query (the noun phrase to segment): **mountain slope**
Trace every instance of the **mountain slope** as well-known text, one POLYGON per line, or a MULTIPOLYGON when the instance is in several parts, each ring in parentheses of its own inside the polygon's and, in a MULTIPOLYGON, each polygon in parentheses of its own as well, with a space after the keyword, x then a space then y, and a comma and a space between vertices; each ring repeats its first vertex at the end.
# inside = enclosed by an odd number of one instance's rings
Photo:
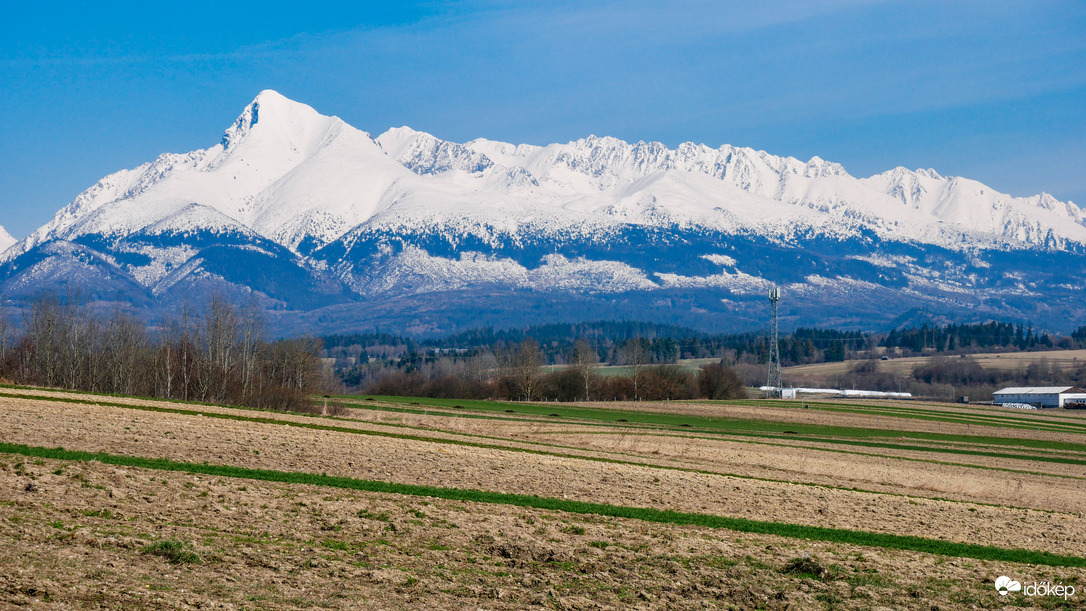
POLYGON ((13 245, 18 241, 10 235, 3 226, 0 226, 0 253, 4 252, 7 249, 13 245))
MULTIPOLYGON (((774 218, 808 226, 811 212, 835 222, 842 218, 856 218, 877 229, 882 236, 954 247, 965 240, 973 245, 1036 246, 1063 246, 1067 241, 1086 243, 1086 216, 1079 207, 1044 194, 1027 198, 1014 198, 967 179, 941 177, 932 170, 910 171, 900 168, 866 179, 855 180, 840 165, 815 157, 805 163, 793 158, 777 157, 761 151, 725 145, 717 149, 686 142, 672 151, 659 143, 630 144, 617 139, 591 137, 566 144, 537 147, 478 140, 453 146, 422 133, 399 127, 377 138, 379 144, 394 139, 398 145, 386 150, 406 166, 422 174, 438 174, 476 166, 481 173, 505 177, 514 173, 536 187, 535 196, 577 198, 574 205, 604 210, 617 196, 629 201, 652 176, 670 172, 679 181, 696 181, 701 174, 718 180, 710 189, 716 193, 731 185, 749 195, 759 196, 758 206, 773 201, 787 205, 775 210, 774 218), (437 156, 453 157, 438 165, 425 162, 437 156)), ((729 212, 736 213, 734 191, 718 195, 729 212)), ((707 192, 693 204, 705 208, 715 197, 707 192)), ((746 214, 741 220, 750 225, 766 215, 746 214)), ((714 221, 702 218, 703 225, 714 221)))
POLYGON ((704 316, 703 326, 753 324, 763 316, 756 304, 769 286, 779 283, 794 300, 793 320, 833 320, 870 328, 913 308, 939 309, 960 316, 1002 316, 1055 321, 1080 320, 1084 309, 1075 296, 1085 283, 1086 216, 1079 207, 1044 194, 1017 199, 967 179, 899 168, 867 178, 855 179, 840 165, 816 157, 806 162, 746 148, 685 143, 676 147, 595 137, 546 146, 516 145, 486 140, 453 143, 402 126, 375 137, 271 91, 263 91, 246 107, 216 145, 186 154, 164 154, 152 162, 104 177, 26 239, 6 249, 0 231, 0 286, 10 295, 74 285, 167 309, 211 290, 261 299, 285 330, 318 326, 385 324, 432 328, 528 317, 573 317, 600 308, 664 318, 704 316))
POLYGON ((274 92, 264 91, 246 108, 216 146, 182 155, 168 154, 138 168, 111 174, 83 193, 25 241, 22 250, 51 239, 71 239, 79 235, 122 236, 168 218, 193 203, 218 211, 232 222, 249 227, 267 237, 299 235, 291 227, 302 227, 307 235, 327 240, 369 217, 379 204, 381 195, 395 180, 413 175, 386 157, 369 136, 333 117, 324 117, 308 106, 292 102, 274 92))

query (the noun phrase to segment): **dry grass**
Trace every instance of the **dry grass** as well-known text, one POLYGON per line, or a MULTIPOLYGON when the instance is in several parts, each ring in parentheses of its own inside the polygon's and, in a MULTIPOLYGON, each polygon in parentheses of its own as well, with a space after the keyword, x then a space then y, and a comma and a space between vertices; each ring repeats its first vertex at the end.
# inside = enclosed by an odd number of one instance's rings
MULTIPOLYGON (((952 541, 989 543, 1032 532, 1039 541, 1037 549, 1069 554, 1086 548, 1086 522, 1064 520, 1059 516, 1020 509, 976 507, 970 504, 923 499, 906 502, 901 497, 736 478, 723 475, 666 470, 642 466, 593 462, 571 457, 532 455, 501 449, 458 446, 432 442, 367 436, 166 413, 149 413, 114 407, 2 399, 0 433, 7 442, 195 462, 317 473, 418 484, 537 494, 551 497, 824 526, 904 534, 926 531, 952 541)), ((740 472, 763 469, 781 471, 782 453, 752 444, 719 445, 700 438, 663 438, 629 441, 628 450, 651 442, 660 457, 691 465, 722 465, 740 472)), ((788 464, 796 470, 782 469, 793 479, 806 480, 815 474, 849 487, 866 482, 906 490, 904 474, 879 471, 871 460, 858 464, 848 456, 835 454, 834 459, 817 464, 804 459, 788 464)), ((1066 511, 1086 507, 1076 487, 1059 480, 1034 487, 1027 478, 1018 478, 1014 487, 1022 486, 1022 495, 1047 509, 1066 511)), ((1005 489, 1007 478, 998 473, 976 477, 986 489, 1005 489)), ((916 476, 925 475, 932 465, 908 462, 916 476)))
MULTIPOLYGON (((553 512, 111 467, 0 455, 0 564, 0 604, 140 608, 210 606, 261 608, 460 608, 592 608, 696 608, 722 604, 742 607, 945 608, 999 604, 990 583, 1012 568, 1023 576, 1086 583, 1086 570, 1015 567, 875 549, 553 512), (201 562, 175 563, 141 551, 157 540, 199 556, 201 562), (817 579, 785 570, 806 553, 828 572, 817 579)), ((1078 555, 1086 548, 1086 498, 1080 480, 904 460, 929 457, 913 451, 863 448, 874 457, 842 453, 827 443, 748 443, 691 432, 659 434, 635 426, 571 424, 517 415, 515 421, 460 417, 445 410, 419 414, 350 409, 338 420, 151 401, 85 396, 91 400, 274 419, 283 423, 327 424, 369 432, 422 434, 434 440, 404 439, 101 405, 0 397, 0 439, 12 443, 429 485, 469 488, 933 538, 1078 555), (484 442, 497 448, 456 445, 446 441, 484 442), (582 456, 526 454, 524 449, 582 456), (644 465, 602 462, 598 459, 637 461, 644 465)), ((804 421, 804 410, 680 404, 636 406, 696 414, 719 408, 727 416, 804 421)), ((1074 475, 1077 466, 973 456, 973 463, 1074 475)), ((826 412, 820 416, 838 424, 858 422, 857 415, 826 412)))
MULTIPOLYGON (((969 354, 983 367, 989 369, 1017 369, 1045 359, 1051 365, 1066 370, 1072 370, 1086 363, 1086 350, 1051 350, 1053 351, 969 354)), ((796 384, 817 385, 817 383, 848 372, 856 363, 867 362, 863 360, 848 360, 843 362, 823 363, 786 367, 782 369, 782 374, 796 384)), ((899 357, 884 361, 878 361, 879 371, 904 375, 910 374, 916 366, 929 364, 933 359, 944 358, 958 358, 954 356, 937 355, 935 356, 899 357)))
POLYGON ((24 467, 22 474, 0 469, 0 605, 36 608, 242 608, 443 609, 447 608, 696 609, 716 606, 771 609, 832 607, 844 609, 890 608, 903 609, 958 608, 972 600, 986 606, 1001 601, 990 584, 1008 569, 1023 577, 1082 584, 1086 579, 1084 569, 1036 569, 982 561, 961 562, 912 552, 888 551, 622 520, 571 516, 555 512, 266 483, 46 460, 24 467), (200 563, 177 563, 140 551, 160 541, 176 541, 202 558, 200 563), (26 480, 38 483, 34 493, 22 492, 26 480))
MULTIPOLYGON (((645 435, 633 432, 627 434, 592 435, 564 434, 541 435, 536 438, 542 441, 568 444, 643 457, 647 460, 664 461, 674 458, 674 463, 700 469, 765 478, 806 482, 899 494, 942 497, 965 501, 1010 505, 1078 514, 1086 512, 1086 495, 1082 494, 1083 478, 1068 479, 972 468, 965 465, 1021 467, 1021 463, 982 457, 956 459, 964 465, 952 465, 901 461, 897 456, 930 460, 930 454, 883 449, 875 456, 828 451, 824 448, 789 444, 771 445, 736 442, 707 438, 675 438, 645 435)), ((1064 465, 1048 471, 1082 476, 1082 467, 1064 465)))

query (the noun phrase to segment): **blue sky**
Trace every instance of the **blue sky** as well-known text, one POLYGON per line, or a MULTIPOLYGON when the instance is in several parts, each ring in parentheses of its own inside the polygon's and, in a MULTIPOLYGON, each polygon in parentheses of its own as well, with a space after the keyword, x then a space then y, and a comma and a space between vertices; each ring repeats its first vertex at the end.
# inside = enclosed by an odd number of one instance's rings
POLYGON ((213 145, 247 103, 267 87, 375 134, 405 124, 457 142, 479 137, 537 144, 563 142, 593 134, 677 144, 684 141, 747 146, 805 160, 814 155, 842 163, 851 174, 863 177, 900 165, 974 178, 1017 196, 1045 191, 1086 206, 1086 3, 1075 1, 879 2, 856 0, 654 2, 627 0, 619 2, 300 3, 267 2, 225 7, 216 2, 155 3, 7 2, 0 13, 0 223, 17 237, 25 236, 103 175, 149 161, 162 152, 183 152, 213 145))

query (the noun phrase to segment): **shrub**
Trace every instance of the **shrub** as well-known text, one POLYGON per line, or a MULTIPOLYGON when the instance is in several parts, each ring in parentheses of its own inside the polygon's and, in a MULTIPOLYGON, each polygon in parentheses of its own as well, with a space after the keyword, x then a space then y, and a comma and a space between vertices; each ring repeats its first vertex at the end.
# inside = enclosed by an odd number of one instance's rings
POLYGON ((716 400, 727 399, 738 399, 745 398, 746 394, 743 382, 739 375, 733 370, 720 363, 713 363, 703 366, 699 371, 697 377, 697 383, 700 396, 704 398, 716 400))
POLYGON ((544 375, 542 382, 542 392, 544 397, 557 399, 558 401, 567 402, 576 401, 584 399, 584 388, 580 372, 571 367, 566 367, 544 375))
POLYGON ((620 400, 628 400, 636 398, 635 387, 633 378, 629 376, 610 376, 601 378, 599 394, 605 400, 609 399, 620 400))
POLYGON ((697 387, 693 376, 676 365, 663 365, 647 370, 642 397, 652 400, 674 399, 672 400, 693 399, 697 393, 697 387))
POLYGON ((813 558, 808 556, 793 558, 781 570, 782 573, 807 578, 821 580, 827 575, 827 570, 823 567, 813 558))
POLYGON ((154 555, 162 557, 174 564, 193 563, 200 563, 202 558, 194 551, 192 544, 170 539, 157 541, 142 548, 144 554, 154 555))

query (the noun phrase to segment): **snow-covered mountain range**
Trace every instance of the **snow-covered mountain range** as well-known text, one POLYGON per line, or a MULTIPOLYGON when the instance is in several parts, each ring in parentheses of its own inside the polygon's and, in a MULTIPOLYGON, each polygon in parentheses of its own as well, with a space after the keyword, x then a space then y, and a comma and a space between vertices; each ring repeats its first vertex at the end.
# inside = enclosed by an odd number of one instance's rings
POLYGON ((9 298, 73 284, 92 295, 128 299, 154 308, 171 307, 211 290, 257 295, 288 329, 326 330, 382 324, 418 331, 449 329, 467 324, 520 324, 545 319, 649 317, 709 327, 750 325, 764 314, 751 304, 772 284, 784 285, 795 324, 813 321, 876 327, 915 307, 966 315, 1042 319, 1061 329, 1084 314, 1077 296, 1086 281, 1086 212, 1048 195, 1014 198, 972 180, 898 168, 867 178, 853 178, 842 166, 816 157, 806 162, 746 148, 685 143, 676 147, 595 137, 540 147, 481 140, 455 144, 402 126, 375 137, 271 91, 264 91, 243 111, 216 146, 183 154, 164 154, 152 162, 102 178, 26 239, 15 243, 0 229, 0 286, 9 298), (713 322, 718 315, 730 316, 731 323, 713 322))

